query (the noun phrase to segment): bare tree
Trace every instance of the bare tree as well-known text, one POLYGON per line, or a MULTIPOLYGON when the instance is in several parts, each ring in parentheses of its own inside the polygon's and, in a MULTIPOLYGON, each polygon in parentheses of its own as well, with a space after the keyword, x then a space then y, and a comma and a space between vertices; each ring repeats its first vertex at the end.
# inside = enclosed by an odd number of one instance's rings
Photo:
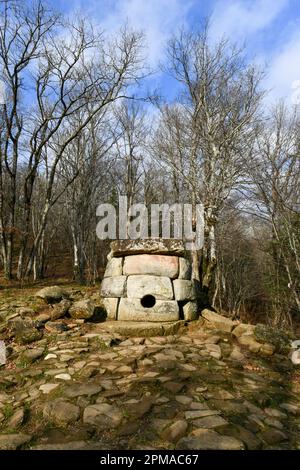
POLYGON ((225 39, 214 46, 209 40, 208 25, 199 33, 182 32, 171 40, 168 47, 168 70, 181 86, 179 104, 163 108, 157 137, 158 145, 158 153, 163 161, 173 170, 179 173, 184 180, 193 205, 202 201, 205 211, 205 244, 199 260, 199 253, 193 252, 193 278, 199 280, 203 290, 208 291, 212 281, 217 259, 215 229, 225 202, 231 192, 238 184, 243 172, 242 156, 249 153, 251 136, 253 135, 253 123, 256 118, 262 94, 259 89, 261 74, 251 66, 246 65, 242 51, 231 45, 225 39))

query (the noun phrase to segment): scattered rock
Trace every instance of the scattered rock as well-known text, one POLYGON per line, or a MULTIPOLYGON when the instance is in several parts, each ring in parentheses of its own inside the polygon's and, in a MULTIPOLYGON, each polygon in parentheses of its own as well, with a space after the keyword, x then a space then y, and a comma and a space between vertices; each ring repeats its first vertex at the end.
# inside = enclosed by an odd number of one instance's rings
POLYGON ((27 350, 23 352, 22 356, 21 356, 23 360, 27 363, 32 363, 38 359, 42 356, 44 352, 44 348, 35 348, 33 349, 27 349, 27 350))
POLYGON ((68 381, 72 379, 71 378, 70 374, 64 373, 60 374, 59 374, 55 376, 55 380, 56 379, 64 381, 68 381))
POLYGON ((68 330, 68 326, 64 323, 61 321, 48 321, 45 325, 45 329, 51 333, 61 333, 68 330))
POLYGON ((22 425, 24 420, 24 412, 23 408, 19 408, 21 409, 16 410, 8 421, 7 426, 8 428, 12 429, 16 429, 22 425))
POLYGON ((45 394, 49 394, 50 393, 60 385, 58 384, 51 383, 47 383, 42 385, 38 388, 45 394))
POLYGON ((50 286, 42 289, 36 293, 36 297, 43 299, 47 304, 52 304, 60 302, 62 299, 70 297, 69 296, 69 295, 65 290, 58 286, 50 286))
POLYGON ((233 335, 237 337, 239 337, 245 335, 254 335, 255 325, 241 323, 235 327, 232 332, 233 335))
POLYGON ((51 317, 50 315, 51 321, 53 321, 59 319, 65 316, 67 313, 71 305, 71 303, 69 300, 65 299, 59 302, 60 303, 55 304, 51 312, 51 317))
POLYGON ((206 309, 205 309, 201 311, 201 316, 214 328, 222 330, 226 332, 231 332, 233 329, 237 324, 237 322, 233 321, 228 318, 218 314, 210 310, 206 309))
POLYGON ((74 303, 69 309, 69 313, 72 318, 77 319, 88 319, 92 317, 95 313, 96 307, 94 303, 94 302, 89 299, 84 299, 74 303))

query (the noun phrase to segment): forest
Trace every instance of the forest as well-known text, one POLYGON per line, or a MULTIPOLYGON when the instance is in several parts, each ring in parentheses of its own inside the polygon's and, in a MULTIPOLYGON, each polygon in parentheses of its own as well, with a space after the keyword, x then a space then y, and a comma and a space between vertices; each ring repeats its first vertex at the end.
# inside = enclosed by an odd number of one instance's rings
POLYGON ((119 195, 126 196, 129 205, 136 203, 152 204, 177 203, 204 204, 204 248, 192 252, 193 274, 212 307, 232 318, 292 329, 300 320, 300 133, 299 104, 288 105, 283 101, 271 103, 267 101, 268 91, 263 84, 268 70, 251 61, 243 48, 224 38, 217 42, 210 38, 210 20, 204 20, 197 30, 191 31, 181 28, 163 47, 165 57, 157 71, 147 63, 147 46, 143 32, 134 30, 125 24, 116 34, 103 32, 84 17, 71 18, 52 10, 41 0, 29 6, 24 2, 5 0, 0 2, 0 286, 25 285, 45 279, 55 280, 63 278, 83 284, 100 284, 109 250, 109 240, 98 240, 96 233, 97 218, 96 209, 100 203, 118 204, 119 195), (154 86, 156 74, 164 72, 176 92, 171 99, 154 86))

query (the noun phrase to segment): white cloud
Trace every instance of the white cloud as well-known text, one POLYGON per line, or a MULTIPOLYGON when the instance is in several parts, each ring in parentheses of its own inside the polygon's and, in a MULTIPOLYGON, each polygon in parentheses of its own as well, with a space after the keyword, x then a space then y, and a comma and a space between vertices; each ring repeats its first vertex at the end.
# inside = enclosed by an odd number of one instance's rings
POLYGON ((117 0, 113 1, 109 0, 76 0, 74 3, 74 8, 82 10, 86 15, 90 17, 109 33, 113 33, 126 23, 134 29, 141 30, 145 33, 149 63, 153 67, 157 66, 158 62, 162 59, 166 43, 171 34, 178 28, 186 23, 186 16, 196 0, 117 0))
POLYGON ((219 0, 214 9, 212 17, 212 35, 216 40, 224 35, 236 41, 242 40, 262 30, 271 24, 288 3, 288 0, 240 0, 219 0))
POLYGON ((300 33, 298 29, 289 39, 272 59, 269 65, 269 73, 266 81, 268 88, 271 88, 269 99, 272 100, 277 100, 281 98, 286 98, 290 104, 299 104, 300 76, 300 33))

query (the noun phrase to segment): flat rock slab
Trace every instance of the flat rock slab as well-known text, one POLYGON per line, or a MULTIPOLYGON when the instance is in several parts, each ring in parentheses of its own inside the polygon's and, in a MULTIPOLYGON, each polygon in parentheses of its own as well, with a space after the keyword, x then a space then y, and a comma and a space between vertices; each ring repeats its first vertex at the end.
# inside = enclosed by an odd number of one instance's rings
POLYGON ((237 327, 237 322, 233 321, 228 318, 218 314, 210 310, 206 309, 205 309, 201 312, 201 316, 206 320, 215 328, 222 330, 226 332, 231 332, 236 325, 237 327))
POLYGON ((157 323, 153 322, 119 321, 107 321, 104 323, 97 325, 97 331, 101 332, 106 331, 114 334, 118 334, 123 336, 138 337, 146 337, 159 336, 172 335, 177 333, 180 328, 184 326, 184 321, 166 322, 157 323))
POLYGON ((154 296, 157 300, 171 300, 174 298, 173 293, 172 283, 169 277, 162 276, 144 275, 134 275, 128 277, 127 284, 127 298, 141 298, 146 295, 150 295, 154 296))
POLYGON ((236 438, 228 436, 221 435, 214 431, 209 429, 197 429, 191 433, 188 437, 185 437, 179 440, 177 444, 176 449, 183 450, 244 450, 244 444, 236 438))
POLYGON ((27 443, 32 439, 32 436, 26 434, 20 433, 16 434, 6 434, 0 435, 0 450, 14 450, 27 443))
POLYGON ((122 298, 120 301, 118 313, 118 320, 129 321, 148 321, 153 322, 174 321, 179 320, 179 307, 177 301, 167 300, 157 300, 154 306, 150 308, 143 307, 140 299, 129 298, 122 298))
POLYGON ((123 274, 126 275, 130 275, 145 274, 159 276, 165 276, 173 279, 177 277, 179 270, 179 266, 178 257, 176 256, 159 255, 153 254, 154 255, 146 254, 136 255, 126 256, 124 261, 123 274))
POLYGON ((152 238, 150 239, 128 240, 118 240, 111 242, 110 246, 111 248, 110 257, 115 256, 122 256, 130 254, 142 254, 146 253, 161 254, 175 254, 179 256, 183 256, 185 252, 184 245, 181 240, 171 239, 162 239, 158 238, 156 239, 152 238))

